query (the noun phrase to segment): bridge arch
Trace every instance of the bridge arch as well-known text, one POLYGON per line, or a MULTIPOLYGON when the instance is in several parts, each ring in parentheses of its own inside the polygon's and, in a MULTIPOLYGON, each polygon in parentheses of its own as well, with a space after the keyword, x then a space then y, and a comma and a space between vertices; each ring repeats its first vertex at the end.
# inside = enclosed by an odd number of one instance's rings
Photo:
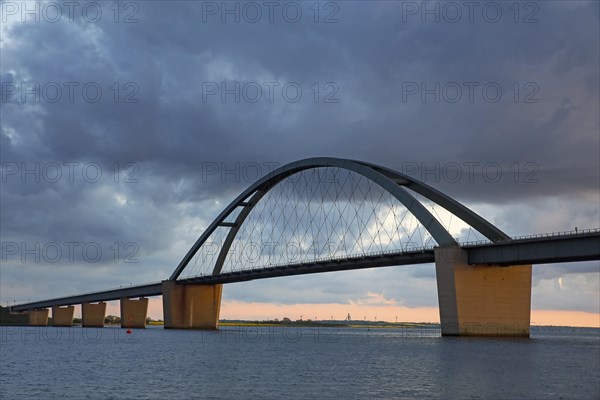
POLYGON ((285 179, 297 173, 307 170, 328 167, 338 168, 356 173, 375 183, 396 198, 423 226, 440 246, 451 246, 457 244, 454 238, 428 210, 409 192, 405 188, 412 190, 439 205, 461 219, 493 242, 511 239, 510 237, 493 225, 460 203, 441 192, 428 185, 402 173, 375 164, 352 160, 333 158, 310 158, 290 163, 275 170, 253 184, 232 201, 207 228, 190 249, 169 278, 169 280, 177 280, 190 261, 215 230, 219 227, 230 227, 229 231, 217 258, 213 271, 213 275, 220 273, 229 249, 241 226, 256 204, 274 187, 285 179), (237 216, 234 223, 226 223, 225 220, 239 207, 243 209, 237 216))

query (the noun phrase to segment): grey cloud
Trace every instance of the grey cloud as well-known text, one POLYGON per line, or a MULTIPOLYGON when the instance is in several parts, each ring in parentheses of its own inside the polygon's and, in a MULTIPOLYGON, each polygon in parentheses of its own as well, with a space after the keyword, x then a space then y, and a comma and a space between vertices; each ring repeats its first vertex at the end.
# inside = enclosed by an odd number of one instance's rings
MULTIPOLYGON (((370 161, 407 172, 462 201, 488 212, 485 216, 512 235, 599 225, 597 192, 600 186, 598 91, 599 41, 598 2, 541 2, 538 24, 513 23, 509 14, 499 23, 421 23, 417 17, 402 22, 402 2, 340 2, 339 24, 313 24, 309 17, 294 25, 278 19, 275 23, 203 23, 201 6, 193 2, 139 2, 138 24, 113 23, 108 17, 93 25, 78 17, 75 22, 8 24, 3 27, 1 79, 2 84, 16 82, 98 83, 104 92, 97 104, 83 100, 79 92, 76 101, 2 102, 1 163, 99 163, 108 178, 93 184, 79 179, 72 183, 24 180, 11 176, 1 184, 2 241, 56 241, 137 242, 148 266, 141 275, 150 277, 171 270, 219 210, 251 182, 245 177, 220 174, 221 170, 266 163, 283 164, 301 158, 326 155, 370 161), (304 93, 299 103, 286 102, 279 94, 274 102, 222 102, 215 96, 203 103, 202 82, 298 82, 304 93), (403 100, 403 84, 467 82, 497 82, 505 93, 497 104, 478 98, 475 102, 421 101, 418 94, 403 100), (130 185, 110 182, 110 165, 136 163, 139 183, 130 185), (338 103, 313 103, 312 83, 336 83, 338 103), (451 162, 462 167, 463 177, 456 184, 439 172, 451 162), (502 180, 487 183, 482 171, 491 162, 501 165, 502 180), (528 81, 539 86, 538 103, 522 103, 528 81), (519 82, 520 102, 513 102, 513 83, 519 82), (120 99, 115 103, 110 86, 119 83, 120 99), (468 179, 468 165, 476 165, 473 182, 468 179), (123 103, 124 96, 134 92, 135 103, 123 103), (125 205, 118 204, 115 195, 128 199, 125 205), (422 166, 438 171, 428 175, 422 166)), ((298 289, 299 297, 313 295, 320 300, 340 301, 361 290, 353 278, 338 277, 335 285, 321 284, 313 293, 302 287, 303 279, 285 280, 274 290, 270 281, 251 283, 256 298, 272 299, 298 289)), ((407 283, 404 296, 390 285, 385 287, 387 297, 409 299, 407 305, 436 304, 407 283)), ((28 280, 27 268, 2 266, 2 288, 28 280)), ((431 268, 390 275, 395 280, 434 282, 431 268)), ((71 280, 85 282, 76 289, 88 287, 90 265, 69 266, 71 280)), ((108 279, 139 282, 142 276, 112 266, 115 278, 108 279)), ((560 266, 542 274, 557 277, 569 268, 560 266)), ((61 294, 58 287, 37 290, 51 296, 61 294)), ((249 300, 235 284, 231 294, 249 300)))

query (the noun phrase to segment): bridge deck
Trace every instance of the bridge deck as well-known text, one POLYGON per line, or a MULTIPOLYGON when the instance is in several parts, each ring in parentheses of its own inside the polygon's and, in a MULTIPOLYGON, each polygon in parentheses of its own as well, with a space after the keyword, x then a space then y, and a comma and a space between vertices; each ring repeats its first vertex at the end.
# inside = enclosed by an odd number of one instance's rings
POLYGON ((485 245, 463 246, 468 252, 468 264, 492 264, 507 265, 530 264, 544 264, 596 260, 600 259, 600 230, 595 230, 581 233, 562 235, 553 235, 525 238, 485 245))
MULTIPOLYGON (((470 264, 497 265, 543 264, 592 260, 600 260, 600 230, 581 233, 525 238, 495 243, 466 244, 462 247, 468 252, 468 260, 470 264)), ((402 265, 408 265, 434 262, 434 248, 399 253, 372 255, 334 259, 286 266, 277 266, 184 279, 177 281, 183 284, 207 284, 230 283, 275 277, 380 267, 402 265)), ((111 301, 126 297, 142 297, 162 295, 162 282, 126 287, 21 304, 10 307, 14 312, 63 305, 79 304, 85 302, 111 301)))

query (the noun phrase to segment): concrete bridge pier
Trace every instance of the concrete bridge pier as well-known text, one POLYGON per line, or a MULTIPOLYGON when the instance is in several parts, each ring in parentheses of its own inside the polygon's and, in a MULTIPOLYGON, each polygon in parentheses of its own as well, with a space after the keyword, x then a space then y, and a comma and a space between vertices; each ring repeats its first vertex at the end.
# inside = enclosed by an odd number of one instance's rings
POLYGON ((97 303, 82 303, 82 327, 103 327, 104 323, 106 308, 106 302, 101 302, 97 303))
POLYGON ((148 298, 141 298, 137 300, 126 298, 121 298, 120 301, 121 323, 121 328, 145 328, 148 308, 148 298))
POLYGON ((164 329, 217 329, 218 325, 222 292, 222 284, 207 285, 192 285, 178 284, 174 281, 162 281, 164 320, 164 329))
POLYGON ((52 325, 54 326, 67 327, 71 327, 73 324, 74 306, 67 306, 63 307, 57 306, 52 306, 52 325))
POLYGON ((46 309, 37 309, 28 311, 28 316, 29 326, 47 326, 48 323, 49 309, 45 308, 46 309))
POLYGON ((457 246, 435 248, 436 275, 441 324, 443 336, 494 336, 529 337, 530 333, 531 285, 532 265, 507 266, 491 265, 469 265, 466 251, 457 246))

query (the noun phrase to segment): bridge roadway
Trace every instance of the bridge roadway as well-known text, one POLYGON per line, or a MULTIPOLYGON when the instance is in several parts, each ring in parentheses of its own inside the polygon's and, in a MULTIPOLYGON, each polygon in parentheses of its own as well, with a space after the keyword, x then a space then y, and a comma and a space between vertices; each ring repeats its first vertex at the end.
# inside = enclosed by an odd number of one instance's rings
MULTIPOLYGON (((600 229, 576 233, 550 234, 504 241, 497 243, 468 243, 461 246, 468 254, 468 264, 508 265, 543 264, 594 260, 600 259, 600 229)), ((328 259, 316 262, 289 265, 271 266, 258 269, 224 273, 178 280, 181 284, 202 284, 209 285, 221 283, 233 283, 275 277, 391 266, 434 263, 434 248, 424 248, 398 253, 380 254, 328 259)), ((162 282, 126 287, 15 305, 10 308, 13 312, 83 303, 118 300, 122 298, 132 298, 162 295, 162 282)))

